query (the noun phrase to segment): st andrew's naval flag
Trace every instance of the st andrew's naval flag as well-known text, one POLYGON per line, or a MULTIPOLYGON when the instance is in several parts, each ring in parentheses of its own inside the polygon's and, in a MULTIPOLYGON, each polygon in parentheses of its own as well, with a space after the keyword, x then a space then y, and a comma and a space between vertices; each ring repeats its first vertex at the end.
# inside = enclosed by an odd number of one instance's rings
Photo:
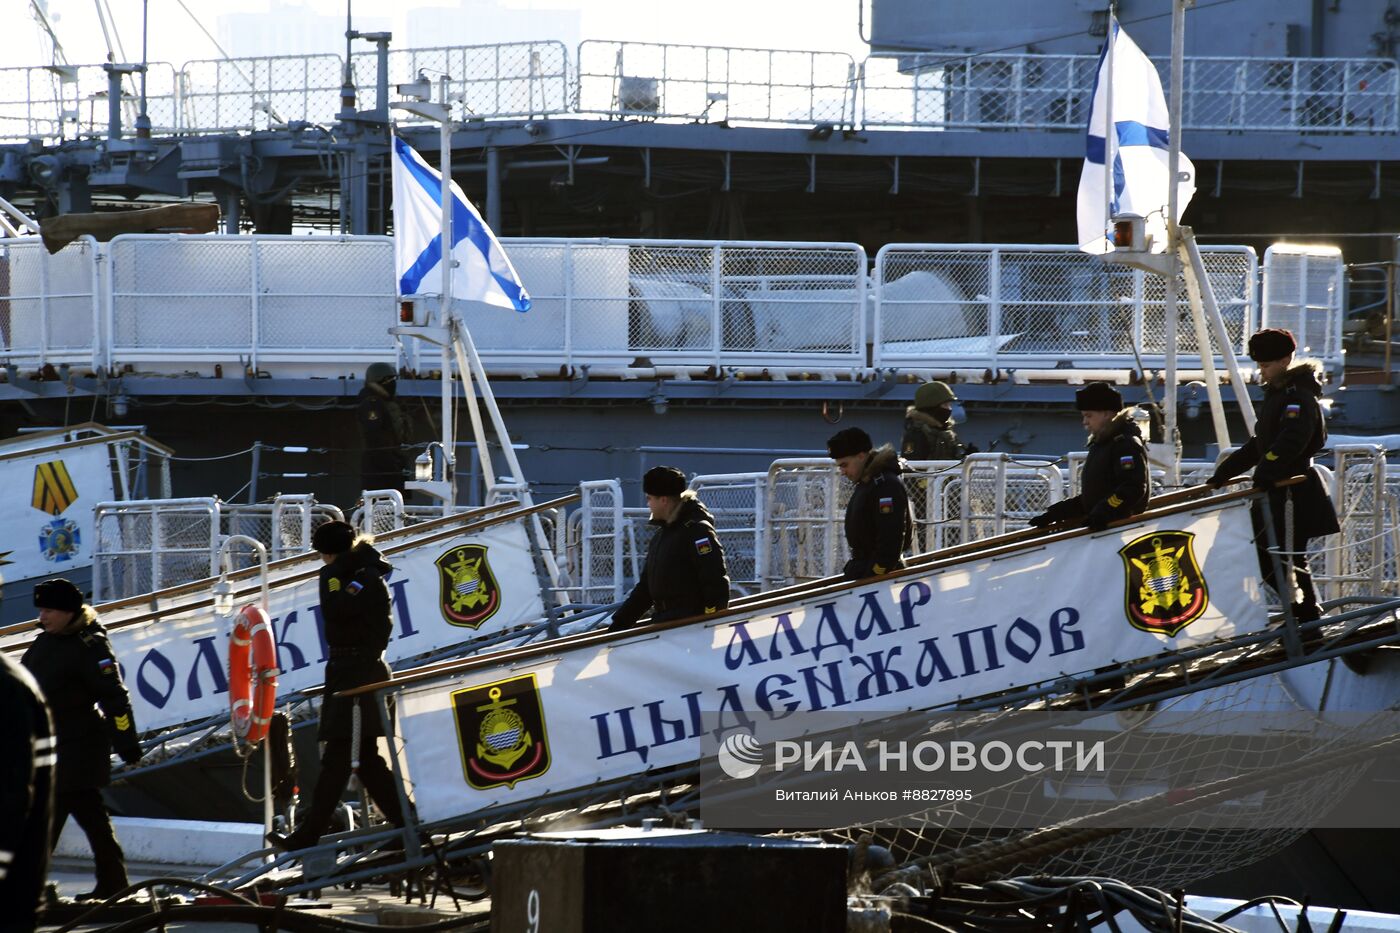
MULTIPOLYGON (((1165 252, 1167 242, 1165 217, 1169 199, 1169 113, 1157 68, 1117 23, 1116 18, 1110 18, 1109 31, 1092 92, 1084 163, 1077 198, 1078 237, 1081 251, 1096 254, 1112 252, 1111 217, 1128 215, 1143 217, 1153 252, 1165 252), (1105 148, 1109 148, 1112 160, 1112 199, 1105 195, 1105 148), (1113 145, 1106 147, 1106 126, 1114 127, 1113 145), (1110 83, 1112 87, 1112 115, 1108 114, 1110 83)), ((1195 168, 1184 152, 1179 155, 1178 221, 1195 190, 1195 168)))
MULTIPOLYGON (((424 293, 437 294, 441 288, 443 250, 441 232, 441 176, 411 146, 395 136, 393 166, 394 243, 399 295, 406 296, 424 293)), ((455 182, 451 182, 452 204, 452 255, 458 262, 452 276, 452 297, 524 312, 531 308, 531 299, 497 239, 455 182)))

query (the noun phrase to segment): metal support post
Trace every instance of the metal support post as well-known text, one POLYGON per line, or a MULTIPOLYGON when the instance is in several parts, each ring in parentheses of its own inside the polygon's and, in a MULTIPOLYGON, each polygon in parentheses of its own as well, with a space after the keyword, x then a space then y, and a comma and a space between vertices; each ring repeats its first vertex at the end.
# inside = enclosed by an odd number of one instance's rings
POLYGON ((1186 244, 1182 241, 1180 261, 1192 314, 1192 320, 1211 412, 1216 441, 1221 451, 1226 450, 1230 443, 1218 378, 1206 323, 1202 293, 1210 288, 1210 282, 1198 279, 1195 267, 1190 261, 1186 244))
POLYGON ((414 812, 407 795, 405 779, 401 765, 399 752, 395 746, 392 722, 388 712, 388 699, 377 691, 373 696, 385 739, 391 767, 395 780, 396 790, 404 823, 402 834, 405 854, 411 858, 416 858, 421 854, 420 835, 414 812))
POLYGON ((1240 369, 1235 350, 1227 331, 1191 227, 1181 227, 1182 257, 1194 272, 1207 320, 1218 344, 1229 375, 1239 411, 1249 434, 1254 432, 1256 417, 1245 380, 1240 369))
POLYGON ((1172 0, 1172 48, 1171 89, 1168 103, 1170 116, 1169 137, 1167 244, 1168 267, 1165 288, 1164 312, 1165 316, 1166 385, 1164 412, 1165 441, 1174 453, 1169 473, 1170 482, 1179 483, 1180 441, 1177 420, 1177 399, 1178 381, 1177 368, 1178 340, 1177 276, 1179 271, 1179 248, 1180 234, 1177 224, 1184 53, 1185 8, 1195 0, 1172 0))
POLYGON ((501 218, 502 206, 501 202, 502 180, 501 162, 499 149, 493 146, 486 148, 486 219, 488 227, 498 235, 501 235, 501 218))

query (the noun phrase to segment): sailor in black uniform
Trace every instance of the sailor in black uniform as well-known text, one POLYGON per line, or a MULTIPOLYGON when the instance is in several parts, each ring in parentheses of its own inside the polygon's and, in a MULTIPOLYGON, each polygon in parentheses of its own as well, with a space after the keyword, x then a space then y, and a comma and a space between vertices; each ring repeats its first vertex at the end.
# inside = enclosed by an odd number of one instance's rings
POLYGON ((844 529, 851 556, 842 569, 844 578, 855 580, 884 574, 904 566, 903 555, 913 541, 913 524, 907 492, 901 479, 902 465, 892 445, 885 445, 875 450, 868 434, 860 428, 852 427, 839 432, 828 439, 828 451, 842 475, 854 484, 845 515, 844 529))
POLYGON ((643 489, 652 518, 650 523, 657 529, 650 542, 639 582, 614 614, 608 630, 619 631, 633 626, 650 609, 652 623, 719 612, 729 605, 729 580, 724 552, 717 535, 713 516, 687 486, 685 475, 674 467, 660 466, 647 471, 643 478, 643 489))
POLYGON ((1145 509, 1150 498, 1149 475, 1141 431, 1131 417, 1132 408, 1124 408, 1121 394, 1110 385, 1100 382, 1087 385, 1076 392, 1076 403, 1084 427, 1090 434, 1088 452, 1081 473, 1080 494, 1055 503, 1042 513, 1028 520, 1031 526, 1040 527, 1082 520, 1092 530, 1102 530, 1109 522, 1138 514, 1145 509))
POLYGON ((85 604, 79 587, 61 577, 37 584, 32 595, 39 612, 39 634, 24 655, 21 663, 32 673, 49 704, 56 733, 57 763, 51 842, 54 846, 70 813, 89 839, 95 860, 96 888, 78 899, 106 899, 129 885, 123 852, 117 840, 100 790, 110 782, 110 758, 113 747, 128 764, 138 761, 142 755, 130 700, 106 633, 92 607, 85 604))
POLYGON ((320 570, 320 602, 329 656, 326 669, 318 737, 323 744, 319 775, 300 826, 290 834, 269 833, 268 840, 285 851, 310 847, 327 831, 351 775, 354 706, 360 704, 358 777, 386 819, 396 827, 404 824, 396 781, 378 750, 378 740, 383 734, 379 713, 372 697, 336 697, 334 693, 390 679, 391 672, 383 656, 392 631, 389 593, 384 578, 393 568, 366 538, 357 537, 354 527, 340 520, 318 525, 311 538, 325 565, 320 570))
POLYGON ((396 399, 397 372, 391 363, 375 362, 368 367, 365 374, 365 384, 358 394, 356 416, 362 443, 361 466, 361 489, 394 489, 403 492, 408 459, 404 446, 410 441, 411 429, 410 419, 396 399))
POLYGON ((41 892, 47 872, 50 848, 55 739, 49 708, 35 680, 25 668, 0 654, 0 765, 0 933, 29 933, 34 929, 41 892))
POLYGON ((1318 399, 1322 393, 1316 365, 1309 361, 1294 363, 1296 342, 1289 330, 1264 329, 1251 336, 1248 349, 1265 385, 1264 397, 1257 413, 1256 434, 1220 464, 1208 484, 1216 489, 1252 467, 1254 488, 1268 490, 1267 511, 1279 547, 1291 553, 1279 559, 1282 564, 1291 561, 1294 578, 1281 590, 1274 571, 1274 559, 1268 552, 1264 511, 1256 508, 1254 517, 1262 578, 1283 598, 1289 599, 1297 622, 1315 621, 1321 614, 1305 551, 1310 539, 1340 532, 1336 510, 1311 459, 1326 444, 1327 433, 1318 399), (1305 483, 1285 488, 1273 488, 1276 482, 1297 475, 1307 476, 1305 483), (1293 508, 1292 539, 1287 538, 1286 504, 1291 497, 1293 508))

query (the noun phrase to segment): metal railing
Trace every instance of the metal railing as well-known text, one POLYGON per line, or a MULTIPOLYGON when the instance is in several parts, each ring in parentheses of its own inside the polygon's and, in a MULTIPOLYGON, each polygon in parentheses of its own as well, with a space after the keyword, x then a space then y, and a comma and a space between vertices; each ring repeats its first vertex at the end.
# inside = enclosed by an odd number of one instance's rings
POLYGON ((24 359, 40 366, 49 363, 80 363, 96 367, 101 354, 101 286, 98 274, 98 244, 91 236, 82 236, 57 254, 50 254, 38 237, 0 238, 0 357, 24 359))
MULTIPOLYGON (((845 508, 852 488, 829 459, 775 459, 768 472, 693 477, 690 486, 715 516, 735 594, 769 589, 840 574, 848 554, 843 528, 845 508)), ((1078 494, 1078 478, 1083 452, 1056 458, 1031 455, 975 454, 961 461, 909 462, 903 477, 914 519, 914 553, 925 553, 1026 528, 1029 520, 1066 495, 1078 494)), ((1320 599, 1400 593, 1400 479, 1387 471, 1383 450, 1369 446, 1335 448, 1336 468, 1318 467, 1341 520, 1342 533, 1313 540, 1309 549, 1320 599)), ((646 509, 623 507, 617 480, 581 483, 584 505, 570 516, 564 548, 574 585, 569 594, 589 604, 619 602, 637 582, 652 529, 646 509)), ((1181 464, 1181 485, 1198 487, 1214 472, 1217 462, 1187 461, 1181 464)), ((1153 495, 1173 492, 1160 472, 1154 474, 1153 495)))
POLYGON ((512 318, 509 326, 487 328, 476 338, 483 360, 504 365, 538 363, 542 358, 577 366, 646 366, 662 363, 705 367, 729 364, 860 367, 865 363, 864 313, 866 254, 857 244, 651 240, 507 239, 503 241, 534 302, 529 314, 512 318))
MULTIPOLYGON (((925 54, 866 59, 862 79, 864 126, 945 129, 1043 129, 1082 132, 1099 62, 1098 55, 1043 55, 955 56, 925 54)), ((1328 58, 1230 58, 1192 57, 1184 61, 1182 126, 1189 130, 1337 133, 1394 133, 1399 131, 1400 75, 1393 60, 1328 58)), ((1169 59, 1154 59, 1165 85, 1169 78, 1169 59)))
MULTIPOLYGON (((502 119, 568 114, 628 119, 944 130, 1042 129, 1081 132, 1098 62, 1097 55, 872 56, 859 63, 847 53, 585 40, 573 52, 554 40, 389 51, 389 86, 414 80, 420 71, 448 74, 469 118, 502 119)), ((1392 60, 1380 58, 1192 58, 1184 62, 1183 125, 1187 130, 1373 134, 1400 133, 1400 72, 1392 60)), ((152 62, 147 78, 148 110, 157 135, 256 131, 300 121, 325 125, 338 118, 344 60, 336 54, 189 61, 179 68, 152 62)), ((107 76, 100 65, 0 68, 0 139, 73 138, 106 132, 107 76)), ((350 58, 360 110, 377 106, 376 52, 359 52, 350 58)), ((128 75, 122 81, 124 123, 135 119, 137 80, 128 75)), ((1166 59, 1156 61, 1166 83, 1166 59)))
POLYGON ((1343 333, 1345 313, 1344 298, 1345 266, 1340 248, 1276 243, 1265 250, 1261 326, 1290 329, 1296 338, 1301 354, 1318 359, 1331 366, 1340 366, 1344 360, 1343 333))
MULTIPOLYGON (((317 502, 311 494, 282 495, 269 502, 247 504, 223 502, 216 498, 157 499, 103 502, 95 507, 97 544, 94 549, 93 592, 94 603, 123 599, 218 575, 220 546, 231 535, 245 535, 266 545, 273 560, 309 551, 312 530, 324 521, 343 520, 343 512, 333 505, 317 502)), ((234 569, 255 566, 258 559, 250 548, 236 546, 231 555, 234 569)))
POLYGON ((189 61, 178 74, 180 133, 220 133, 265 130, 294 121, 317 123, 333 121, 339 111, 343 63, 337 54, 299 55, 189 61))
MULTIPOLYGON (((1071 360, 1077 372, 1160 367, 1165 356, 1163 281, 1136 270, 1106 264, 1067 245, 892 244, 880 249, 870 276, 859 244, 508 238, 503 241, 535 302, 526 315, 484 308, 469 318, 483 361, 491 373, 559 376, 587 368, 594 376, 716 373, 737 370, 857 377, 879 369, 1000 371, 1058 370, 1071 360)), ((0 361, 26 366, 49 362, 210 375, 216 366, 287 376, 340 376, 359 371, 367 362, 399 359, 400 348, 388 331, 397 321, 392 243, 389 237, 339 237, 123 235, 104 245, 85 238, 50 257, 36 238, 13 238, 0 247, 0 361)), ((1335 250, 1277 245, 1268 251, 1263 277, 1266 310, 1256 312, 1257 262, 1249 247, 1204 248, 1204 266, 1237 354, 1256 325, 1290 327, 1310 353, 1334 370, 1343 364, 1342 264, 1335 250)), ((1193 328, 1182 327, 1179 346, 1184 374, 1201 365, 1193 328)))
POLYGON ((220 502, 214 498, 187 498, 98 503, 95 507, 97 543, 94 549, 93 580, 93 603, 113 601, 216 575, 220 537, 220 502))
MULTIPOLYGON (((414 82, 422 72, 432 78, 442 73, 450 76, 448 95, 460 99, 468 117, 535 117, 569 112, 573 99, 568 50, 562 42, 548 40, 465 46, 390 50, 388 58, 388 86, 414 82)), ((351 59, 360 109, 373 109, 378 105, 376 52, 354 53, 351 59)), ((405 111, 395 113, 395 119, 408 124, 423 119, 405 111)))
POLYGON ((303 360, 312 347, 318 360, 360 364, 396 356, 388 328, 398 323, 390 237, 194 236, 141 234, 116 236, 107 248, 107 367, 123 362, 245 360, 253 371, 266 362, 303 360))
MULTIPOLYGON (((109 117, 109 76, 100 64, 0 68, 0 140, 73 138, 105 135, 109 117)), ((170 135, 180 132, 185 126, 180 111, 180 73, 168 62, 150 62, 146 76, 147 110, 154 135, 170 135)), ((122 118, 124 127, 132 128, 139 112, 140 76, 129 74, 121 78, 122 118)))
POLYGON ((811 125, 821 123, 855 126, 858 72, 854 58, 843 53, 584 40, 578 50, 576 111, 580 113, 630 119, 675 119, 811 125))
MULTIPOLYGON (((928 367, 934 359, 954 366, 1054 368, 1070 358, 1078 365, 1133 368, 1136 347, 1144 362, 1160 365, 1165 355, 1164 279, 1139 270, 1107 264, 1070 246, 1034 246, 890 244, 878 251, 872 285, 875 304, 872 365, 928 367)), ((1256 256, 1249 247, 1207 247, 1201 251, 1206 271, 1236 352, 1242 353, 1255 321, 1256 256)), ((1193 329, 1183 327, 1178 345, 1184 366, 1201 365, 1193 329)), ((1178 307, 1183 320, 1190 320, 1185 287, 1180 287, 1178 307)))

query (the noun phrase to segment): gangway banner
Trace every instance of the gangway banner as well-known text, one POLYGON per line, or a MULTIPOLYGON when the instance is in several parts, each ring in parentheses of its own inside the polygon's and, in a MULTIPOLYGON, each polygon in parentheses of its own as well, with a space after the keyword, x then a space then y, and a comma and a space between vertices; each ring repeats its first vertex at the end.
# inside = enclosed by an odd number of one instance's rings
MULTIPOLYGON (((453 534, 450 529, 384 548, 393 569, 387 578, 394 625, 386 656, 391 663, 544 617, 544 607, 527 532, 521 521, 509 521, 453 534)), ((132 701, 138 728, 143 732, 191 722, 228 712, 227 648, 231 619, 217 615, 207 603, 199 608, 175 609, 149 620, 124 624, 118 620, 133 613, 130 609, 108 617, 109 635, 132 701)), ((327 652, 319 601, 318 558, 311 556, 302 572, 271 579, 268 611, 271 618, 279 671, 278 695, 322 684, 327 652)), ((245 579, 235 606, 256 602, 257 587, 245 579)))
POLYGON ((878 582, 810 596, 753 613, 576 647, 398 688, 399 731, 420 817, 431 821, 699 760, 706 713, 741 727, 749 713, 836 710, 854 714, 938 708, 956 701, 1232 637, 1267 625, 1247 500, 1236 500, 1060 542, 1030 543, 997 556, 971 557, 878 582))

